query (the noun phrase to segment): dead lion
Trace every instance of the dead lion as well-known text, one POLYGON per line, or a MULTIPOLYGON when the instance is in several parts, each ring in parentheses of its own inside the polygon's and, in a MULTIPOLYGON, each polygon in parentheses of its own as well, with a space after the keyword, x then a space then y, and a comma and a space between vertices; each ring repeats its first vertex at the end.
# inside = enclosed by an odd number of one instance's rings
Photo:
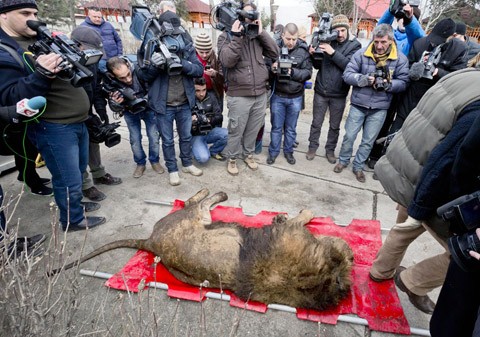
POLYGON ((349 292, 351 282, 350 275, 353 262, 353 253, 345 241, 339 238, 323 236, 315 237, 303 226, 312 220, 313 214, 308 210, 303 210, 295 217, 289 220, 283 213, 274 217, 272 223, 261 228, 246 228, 236 223, 212 222, 210 208, 217 203, 227 200, 227 195, 221 191, 207 198, 210 191, 203 189, 185 202, 185 207, 158 220, 149 239, 133 239, 116 241, 101 247, 77 261, 65 266, 65 270, 112 249, 127 247, 145 250, 161 257, 162 262, 175 277, 184 282, 197 286, 208 279, 210 287, 222 287, 233 291, 238 297, 266 303, 277 303, 299 308, 305 308, 321 310, 338 304, 349 292))

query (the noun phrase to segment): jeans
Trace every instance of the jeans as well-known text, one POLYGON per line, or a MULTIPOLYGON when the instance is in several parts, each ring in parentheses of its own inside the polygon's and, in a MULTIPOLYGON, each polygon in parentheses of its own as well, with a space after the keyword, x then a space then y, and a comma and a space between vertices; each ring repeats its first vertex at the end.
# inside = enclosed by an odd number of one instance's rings
POLYGON ((60 223, 65 228, 68 223, 75 225, 84 219, 84 215, 83 208, 80 202, 82 198, 82 173, 86 170, 88 162, 88 153, 89 143, 88 132, 85 123, 64 124, 52 123, 41 120, 37 123, 31 123, 28 128, 28 135, 32 142, 37 148, 45 161, 46 165, 52 176, 52 183, 55 200, 60 212, 60 223))
POLYGON ((269 147, 269 154, 274 157, 279 156, 282 137, 282 133, 284 130, 284 142, 283 153, 293 153, 293 145, 296 139, 296 130, 297 122, 302 105, 302 96, 294 98, 287 98, 278 96, 274 93, 271 99, 271 122, 272 126, 271 131, 271 141, 269 147))
POLYGON ((340 152, 339 159, 340 164, 346 166, 349 164, 353 149, 353 145, 361 128, 363 127, 362 139, 355 156, 353 163, 353 171, 361 171, 370 153, 374 142, 378 135, 386 117, 387 110, 371 109, 362 108, 354 105, 351 105, 345 126, 345 136, 344 136, 340 152))
POLYGON ((313 103, 313 116, 309 138, 309 149, 317 151, 319 144, 319 139, 322 126, 327 110, 329 110, 329 128, 325 147, 326 153, 334 154, 337 144, 340 130, 340 126, 345 108, 346 102, 346 97, 325 97, 315 92, 313 103))
POLYGON ((174 133, 173 122, 175 121, 179 138, 180 158, 184 167, 192 166, 191 136, 192 118, 191 110, 188 104, 184 104, 179 106, 167 106, 166 113, 164 114, 156 114, 156 121, 162 140, 162 148, 166 166, 169 173, 176 172, 178 171, 175 150, 174 133))
POLYGON ((215 127, 206 135, 192 136, 192 152, 194 157, 197 162, 201 163, 205 163, 210 159, 210 155, 214 155, 222 152, 225 147, 227 143, 228 136, 228 132, 226 128, 215 127), (208 144, 213 144, 209 149, 208 144))
POLYGON ((151 164, 159 163, 159 133, 157 127, 156 120, 154 112, 150 110, 148 110, 135 114, 125 111, 124 116, 130 135, 130 143, 134 160, 137 165, 144 166, 146 165, 146 155, 143 149, 142 143, 141 120, 143 120, 146 127, 146 131, 149 143, 149 154, 148 158, 151 164))

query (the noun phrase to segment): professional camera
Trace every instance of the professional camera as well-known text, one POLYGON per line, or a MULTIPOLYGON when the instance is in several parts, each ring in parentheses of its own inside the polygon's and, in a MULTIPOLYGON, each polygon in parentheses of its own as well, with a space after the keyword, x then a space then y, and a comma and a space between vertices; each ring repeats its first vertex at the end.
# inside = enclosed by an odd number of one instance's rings
POLYGON ((192 136, 205 135, 206 135, 212 130, 212 126, 207 116, 204 108, 201 103, 196 102, 198 103, 193 107, 192 112, 192 116, 196 116, 196 120, 192 122, 192 131, 191 129, 192 136))
POLYGON ((333 16, 331 13, 323 13, 318 25, 312 36, 312 40, 311 45, 315 49, 312 56, 314 60, 322 60, 324 56, 322 51, 319 47, 320 43, 329 43, 337 39, 338 35, 336 31, 331 32, 331 27, 333 16))
POLYGON ((431 79, 433 79, 433 73, 435 69, 440 62, 440 61, 442 54, 442 48, 443 44, 437 46, 430 52, 425 51, 422 55, 421 61, 424 62, 424 70, 422 76, 422 78, 431 79))
POLYGON ((133 114, 136 114, 142 112, 147 108, 148 104, 147 100, 143 98, 138 98, 134 90, 117 80, 110 73, 105 73, 103 77, 102 85, 102 89, 106 94, 117 92, 121 94, 124 99, 122 104, 127 111, 133 114))
POLYGON ((390 85, 389 80, 389 75, 388 71, 385 67, 375 68, 375 72, 371 73, 370 76, 374 77, 374 79, 373 88, 378 91, 384 91, 388 89, 390 85), (387 82, 384 81, 386 78, 387 82))
POLYGON ((467 271, 472 268, 476 268, 480 267, 480 262, 469 255, 469 251, 473 250, 480 253, 480 241, 475 231, 480 223, 480 190, 468 195, 462 196, 442 206, 437 209, 437 214, 442 217, 444 221, 449 221, 451 231, 459 235, 452 236, 448 241, 448 246, 451 254, 454 260, 463 270, 467 271))
MULTIPOLYGON (((27 48, 36 56, 43 54, 56 53, 62 57, 62 62, 58 65, 63 69, 55 76, 66 81, 70 81, 73 86, 78 87, 82 86, 93 78, 93 73, 86 67, 98 63, 103 55, 100 51, 92 49, 83 51, 78 47, 76 43, 63 34, 58 34, 53 36, 47 28, 45 23, 40 21, 28 20, 26 25, 37 33, 38 40, 27 48)), ((42 72, 49 73, 45 68, 42 72)))
POLYGON ((280 55, 277 65, 278 63, 278 68, 276 71, 277 77, 279 82, 284 83, 288 82, 290 80, 291 76, 290 72, 292 67, 296 64, 289 56, 288 48, 287 47, 283 47, 282 46, 280 55))
POLYGON ((213 14, 214 21, 213 28, 223 31, 231 32, 232 26, 236 20, 239 20, 244 28, 242 34, 245 34, 247 36, 254 37, 259 34, 259 27, 257 24, 245 22, 245 19, 249 19, 253 21, 258 19, 259 15, 258 11, 253 10, 247 11, 243 9, 243 3, 238 4, 234 1, 224 1, 218 5, 213 9, 214 15, 213 14))
POLYGON ((138 57, 138 61, 141 66, 147 66, 151 64, 151 58, 154 53, 159 53, 163 59, 161 66, 172 76, 181 74, 183 68, 179 54, 181 54, 183 46, 173 37, 186 32, 181 26, 175 27, 169 22, 163 22, 160 24, 157 18, 151 14, 150 9, 144 6, 132 6, 132 22, 130 26, 131 33, 138 39, 143 41, 138 57))
POLYGON ((104 142, 107 147, 112 147, 120 143, 122 137, 114 131, 120 126, 120 122, 118 122, 107 124, 102 123, 99 117, 95 115, 90 115, 86 123, 89 135, 89 140, 94 143, 102 143, 104 142))
POLYGON ((404 5, 408 4, 412 7, 419 7, 420 3, 420 0, 394 0, 390 6, 390 13, 396 17, 397 19, 404 18, 405 16, 404 5))

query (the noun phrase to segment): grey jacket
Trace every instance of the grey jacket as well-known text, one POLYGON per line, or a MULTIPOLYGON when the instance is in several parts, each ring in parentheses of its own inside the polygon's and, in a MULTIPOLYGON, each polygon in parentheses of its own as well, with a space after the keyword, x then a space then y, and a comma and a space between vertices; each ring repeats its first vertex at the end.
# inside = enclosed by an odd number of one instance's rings
POLYGON ((461 111, 469 104, 480 99, 480 71, 472 68, 467 68, 452 73, 444 77, 429 89, 406 119, 401 129, 395 136, 386 153, 375 165, 375 173, 388 195, 395 201, 407 208, 413 199, 415 188, 420 178, 422 170, 432 150, 446 135, 452 127, 461 111))

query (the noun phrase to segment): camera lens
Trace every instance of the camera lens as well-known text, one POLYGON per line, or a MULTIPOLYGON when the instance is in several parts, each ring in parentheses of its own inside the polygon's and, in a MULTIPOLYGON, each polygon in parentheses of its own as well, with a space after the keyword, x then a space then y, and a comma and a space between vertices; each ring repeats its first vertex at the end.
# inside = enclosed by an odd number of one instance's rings
POLYGON ((449 238, 448 242, 448 246, 453 259, 463 270, 467 272, 473 268, 478 268, 480 265, 480 261, 477 260, 469 255, 469 251, 480 252, 480 241, 475 231, 467 233, 449 238))

